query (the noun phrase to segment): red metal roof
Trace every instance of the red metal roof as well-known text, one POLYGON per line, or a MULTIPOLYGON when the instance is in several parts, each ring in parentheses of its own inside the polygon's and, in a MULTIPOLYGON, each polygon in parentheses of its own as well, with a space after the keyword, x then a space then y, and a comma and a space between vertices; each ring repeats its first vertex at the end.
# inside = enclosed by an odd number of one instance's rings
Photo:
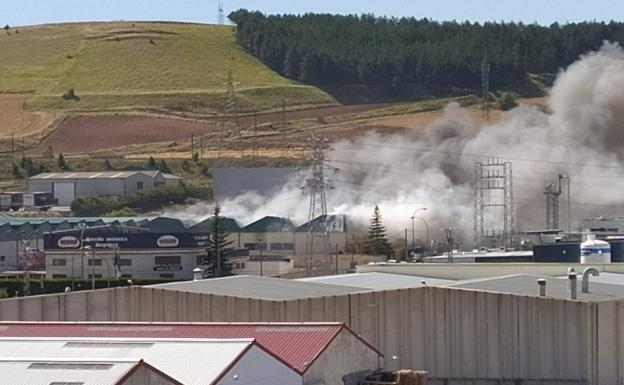
POLYGON ((304 373, 310 365, 329 345, 336 336, 345 326, 341 323, 149 323, 47 322, 0 322, 0 337, 81 337, 104 338, 109 337, 126 338, 213 338, 217 339, 230 338, 254 338, 257 343, 300 374, 304 373))

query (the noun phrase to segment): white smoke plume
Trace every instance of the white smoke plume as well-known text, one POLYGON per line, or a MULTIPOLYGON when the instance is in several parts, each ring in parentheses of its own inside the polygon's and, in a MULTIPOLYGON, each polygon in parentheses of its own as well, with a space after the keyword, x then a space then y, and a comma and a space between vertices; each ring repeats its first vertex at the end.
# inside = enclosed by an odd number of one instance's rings
MULTIPOLYGON (((370 133, 354 139, 333 144, 332 165, 340 169, 339 174, 329 175, 335 189, 328 192, 328 212, 349 215, 352 222, 367 225, 375 204, 379 205, 391 239, 400 237, 404 228, 411 228, 410 216, 416 209, 426 207, 428 211, 418 213, 429 221, 432 239, 442 240, 441 226, 456 226, 463 236, 460 240, 467 248, 472 247, 474 162, 494 156, 513 163, 516 229, 545 228, 543 187, 546 179, 556 179, 558 174, 569 174, 571 179, 573 223, 584 217, 600 215, 621 215, 624 210, 624 167, 622 159, 624 144, 624 51, 617 44, 605 43, 600 50, 586 54, 559 74, 552 89, 546 112, 532 106, 520 106, 504 114, 501 120, 490 125, 478 126, 467 112, 454 103, 447 105, 443 118, 426 127, 415 127, 403 134, 389 135, 370 133)), ((275 197, 263 198, 250 194, 222 204, 224 214, 235 217, 245 224, 267 215, 285 216, 301 224, 307 220, 308 202, 299 189, 302 184, 300 180, 293 180, 275 197)), ((191 212, 196 215, 210 215, 207 208, 194 207, 191 212)), ((561 203, 561 227, 567 222, 564 199, 561 203)), ((422 224, 417 224, 419 238, 424 239, 422 224)))

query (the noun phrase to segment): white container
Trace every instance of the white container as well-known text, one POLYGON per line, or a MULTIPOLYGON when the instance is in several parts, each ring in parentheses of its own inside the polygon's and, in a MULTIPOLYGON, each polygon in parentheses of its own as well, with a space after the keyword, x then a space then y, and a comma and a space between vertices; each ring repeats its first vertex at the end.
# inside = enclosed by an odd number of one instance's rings
POLYGON ((589 234, 586 241, 581 244, 581 264, 600 263, 611 263, 611 247, 608 242, 596 239, 594 234, 589 234))

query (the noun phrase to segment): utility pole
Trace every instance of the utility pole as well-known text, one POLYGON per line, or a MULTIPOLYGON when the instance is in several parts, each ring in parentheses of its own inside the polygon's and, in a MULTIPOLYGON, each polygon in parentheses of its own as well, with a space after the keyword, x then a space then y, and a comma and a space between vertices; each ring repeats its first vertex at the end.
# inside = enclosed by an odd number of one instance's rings
POLYGON ((408 230, 409 229, 405 228, 404 233, 404 261, 407 261, 408 259, 408 230))
POLYGON ((282 101, 282 128, 285 129, 286 129, 286 102, 284 98, 282 101))
POLYGON ((195 158, 194 157, 194 136, 192 132, 191 134, 190 143, 191 143, 190 147, 191 151, 191 159, 195 158))
MULTIPOLYGON (((325 170, 329 168, 327 164, 326 151, 331 150, 327 140, 321 136, 313 135, 310 139, 312 151, 312 162, 310 175, 306 181, 305 190, 307 190, 310 198, 309 203, 308 224, 306 242, 306 275, 310 276, 312 268, 312 259, 314 254, 319 253, 323 255, 329 255, 330 251, 329 246, 329 231, 327 227, 327 222, 326 189, 332 189, 332 187, 325 177, 325 170)), ((334 167, 333 172, 339 172, 334 167)))
POLYGON ((14 137, 14 133, 11 133, 11 159, 13 163, 14 161, 15 155, 14 157, 15 151, 15 146, 14 137))
POLYGON ((442 229, 445 233, 449 247, 448 256, 448 261, 449 263, 453 263, 453 258, 454 238, 454 233, 455 229, 451 227, 446 227, 442 229))

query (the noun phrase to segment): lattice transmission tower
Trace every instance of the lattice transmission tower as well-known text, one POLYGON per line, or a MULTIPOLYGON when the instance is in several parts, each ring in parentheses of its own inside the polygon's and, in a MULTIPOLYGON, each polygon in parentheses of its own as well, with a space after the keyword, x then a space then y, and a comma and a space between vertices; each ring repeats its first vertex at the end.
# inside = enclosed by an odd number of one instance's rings
POLYGON ((330 170, 335 173, 338 169, 329 167, 328 164, 327 152, 332 150, 329 145, 328 140, 322 136, 318 135, 314 135, 309 139, 312 153, 310 172, 305 184, 304 189, 309 196, 309 203, 308 224, 306 242, 306 274, 310 275, 314 255, 329 255, 331 250, 329 236, 326 196, 326 191, 334 188, 326 177, 326 171, 330 170))
POLYGON ((488 158, 485 163, 475 162, 475 197, 474 220, 474 240, 476 248, 484 247, 499 246, 503 245, 507 247, 511 246, 512 241, 514 213, 513 186, 512 166, 511 162, 503 162, 498 158, 488 158))
POLYGON ((224 8, 223 3, 224 2, 218 2, 218 7, 217 24, 221 25, 225 24, 224 8))
POLYGON ((489 94, 490 74, 490 65, 488 61, 487 52, 481 65, 482 85, 483 112, 483 117, 485 122, 489 122, 490 112, 489 94))

